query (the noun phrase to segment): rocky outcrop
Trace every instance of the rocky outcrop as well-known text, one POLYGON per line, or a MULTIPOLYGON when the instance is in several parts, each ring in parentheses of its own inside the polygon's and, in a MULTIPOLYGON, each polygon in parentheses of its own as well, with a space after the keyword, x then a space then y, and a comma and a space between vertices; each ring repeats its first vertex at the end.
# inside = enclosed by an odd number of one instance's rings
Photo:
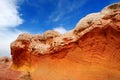
MULTIPOLYGON (((26 33, 19 35, 17 39, 13 42, 11 44, 12 65, 12 69, 21 72, 27 73, 27 75, 23 75, 22 77, 26 77, 23 79, 30 80, 120 80, 120 3, 115 3, 104 8, 101 12, 97 13, 93 13, 88 15, 80 20, 74 29, 64 34, 63 35, 55 31, 48 31, 43 34, 43 36, 38 34, 37 35, 33 35, 26 33)), ((21 76, 20 79, 22 79, 21 76)))
POLYGON ((6 57, 2 57, 1 59, 0 57, 0 80, 19 80, 19 77, 22 73, 19 71, 15 71, 11 69, 11 65, 12 63, 11 59, 6 57))

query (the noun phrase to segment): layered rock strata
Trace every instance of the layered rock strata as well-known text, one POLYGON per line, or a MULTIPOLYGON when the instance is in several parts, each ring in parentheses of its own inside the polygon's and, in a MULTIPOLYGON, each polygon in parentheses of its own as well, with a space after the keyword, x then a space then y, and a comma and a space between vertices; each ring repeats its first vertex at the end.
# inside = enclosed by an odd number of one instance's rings
POLYGON ((19 35, 17 39, 13 42, 11 44, 12 65, 12 69, 21 72, 28 73, 27 77, 28 76, 29 80, 120 80, 120 3, 115 3, 104 8, 101 12, 95 13, 90 14, 80 20, 74 29, 64 34, 63 35, 58 32, 54 31, 47 31, 42 35, 36 34, 38 35, 33 35, 26 33, 19 35))

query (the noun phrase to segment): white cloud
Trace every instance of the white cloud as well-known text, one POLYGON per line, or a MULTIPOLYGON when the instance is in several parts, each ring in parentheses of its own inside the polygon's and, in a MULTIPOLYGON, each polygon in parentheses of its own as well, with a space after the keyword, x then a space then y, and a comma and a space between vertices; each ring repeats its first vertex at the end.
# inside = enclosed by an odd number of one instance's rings
POLYGON ((0 47, 1 45, 0 50, 0 56, 9 56, 10 58, 10 43, 17 38, 17 37, 21 32, 22 34, 22 32, 18 30, 14 30, 12 31, 8 29, 0 29, 0 47))
POLYGON ((61 27, 57 27, 52 30, 54 30, 60 32, 62 34, 66 33, 67 31, 65 28, 61 27))
POLYGON ((16 27, 17 25, 22 24, 23 20, 21 19, 17 10, 18 8, 17 4, 17 0, 0 0, 0 28, 3 27, 16 27))
POLYGON ((19 0, 0 0, 0 56, 10 56, 10 43, 17 38, 17 37, 22 31, 15 29, 15 27, 23 23, 23 21, 20 17, 20 15, 18 11, 18 7, 17 5, 19 0))

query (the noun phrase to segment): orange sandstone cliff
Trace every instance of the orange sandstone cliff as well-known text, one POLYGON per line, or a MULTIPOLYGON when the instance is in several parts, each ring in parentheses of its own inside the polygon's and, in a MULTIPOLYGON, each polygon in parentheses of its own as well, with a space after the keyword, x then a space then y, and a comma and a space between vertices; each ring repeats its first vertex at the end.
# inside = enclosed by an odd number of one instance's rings
MULTIPOLYGON (((38 35, 33 35, 26 33, 19 35, 19 36, 15 41, 11 43, 11 49, 12 61, 5 63, 4 64, 10 63, 10 67, 6 68, 8 69, 6 73, 10 76, 17 77, 14 79, 10 78, 12 77, 7 77, 7 79, 3 78, 2 74, 5 75, 5 72, 0 71, 0 80, 120 80, 120 3, 115 3, 104 8, 101 12, 97 13, 93 13, 88 15, 80 20, 74 29, 64 34, 63 35, 55 31, 47 31, 42 35, 36 34, 38 35), (12 74, 8 74, 11 73, 12 71, 12 74)), ((1 65, 0 68, 1 70, 1 65)))

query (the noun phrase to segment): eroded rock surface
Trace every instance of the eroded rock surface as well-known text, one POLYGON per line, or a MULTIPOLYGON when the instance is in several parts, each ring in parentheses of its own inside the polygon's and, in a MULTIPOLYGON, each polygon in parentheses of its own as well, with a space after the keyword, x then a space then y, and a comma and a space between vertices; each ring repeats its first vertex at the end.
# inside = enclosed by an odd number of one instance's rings
POLYGON ((21 72, 20 71, 16 71, 11 69, 12 60, 11 59, 6 57, 2 57, 1 59, 0 57, 0 80, 19 80, 20 76, 21 76, 21 72))
POLYGON ((23 72, 26 74, 20 73, 24 76, 18 78, 21 80, 23 78, 27 80, 120 80, 120 3, 115 3, 104 8, 101 12, 97 13, 93 13, 88 15, 80 20, 74 29, 64 34, 63 35, 55 31, 49 31, 45 32, 43 36, 38 34, 37 35, 33 35, 26 33, 19 35, 17 39, 13 42, 11 43, 12 67, 13 70, 21 72, 23 72))

